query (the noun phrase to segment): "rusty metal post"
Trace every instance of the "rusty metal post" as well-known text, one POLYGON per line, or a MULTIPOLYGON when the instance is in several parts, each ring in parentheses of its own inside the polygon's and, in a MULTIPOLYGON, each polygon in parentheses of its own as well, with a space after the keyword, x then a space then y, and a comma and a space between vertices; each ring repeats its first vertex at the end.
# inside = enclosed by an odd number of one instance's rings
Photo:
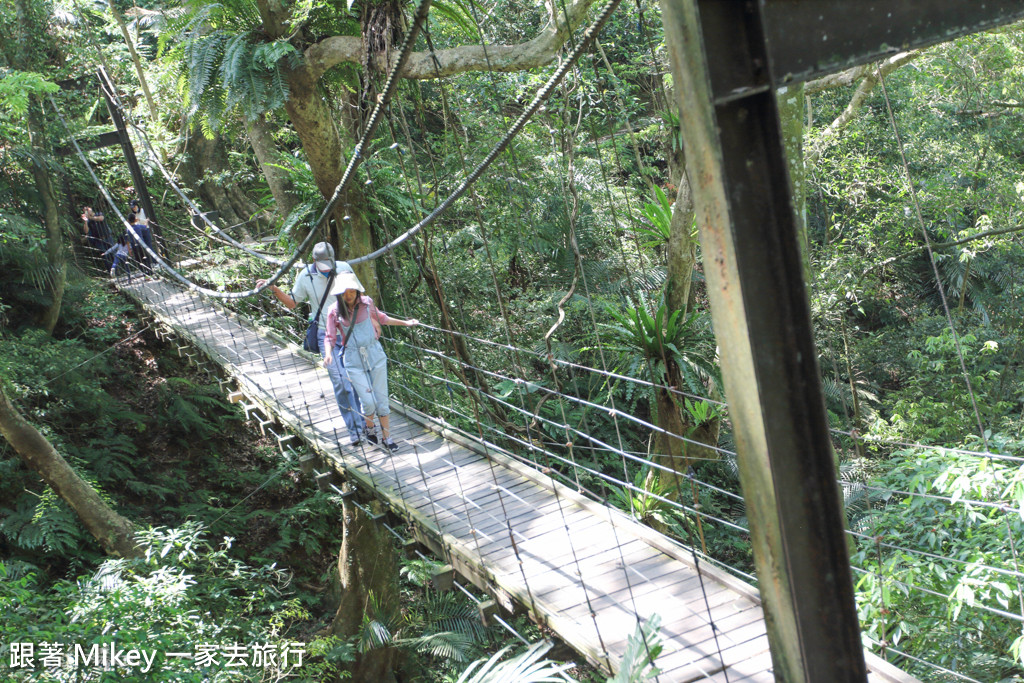
POLYGON ((721 352, 723 374, 731 415, 776 680, 806 683, 867 681, 866 667, 855 606, 839 493, 820 381, 777 108, 759 2, 747 0, 662 0, 663 15, 700 235, 714 325, 721 352))

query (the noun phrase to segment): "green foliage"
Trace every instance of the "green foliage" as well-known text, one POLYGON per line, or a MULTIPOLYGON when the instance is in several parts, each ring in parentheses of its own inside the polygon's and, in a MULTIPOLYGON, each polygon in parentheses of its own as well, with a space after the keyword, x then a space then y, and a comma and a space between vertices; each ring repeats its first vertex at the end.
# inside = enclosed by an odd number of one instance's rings
POLYGON ((187 378, 171 377, 158 387, 158 393, 164 415, 182 440, 198 438, 208 439, 219 433, 222 427, 218 412, 222 414, 230 409, 225 401, 217 384, 210 384, 202 386, 187 378))
MULTIPOLYGON (((572 668, 572 664, 558 664, 542 658, 552 646, 551 642, 539 641, 528 646, 526 650, 510 658, 502 660, 512 649, 512 645, 502 648, 488 659, 475 661, 460 676, 457 683, 560 683, 573 680, 564 673, 572 668)), ((654 664, 662 649, 659 633, 661 618, 655 613, 636 628, 628 640, 618 673, 613 677, 607 679, 607 683, 639 683, 650 680, 656 680, 661 672, 654 664)))
POLYGON ((635 369, 640 366, 640 361, 651 366, 651 374, 654 382, 660 382, 669 362, 678 366, 688 391, 699 394, 706 394, 708 383, 713 382, 720 386, 719 371, 715 363, 713 340, 703 315, 697 312, 684 317, 683 311, 669 311, 663 302, 652 316, 644 306, 627 307, 624 312, 610 306, 606 307, 606 312, 617 324, 606 325, 615 344, 612 348, 633 357, 628 366, 635 369))
POLYGON ((666 497, 677 486, 672 474, 645 466, 635 472, 631 488, 616 488, 612 499, 615 505, 642 523, 661 530, 673 529, 679 530, 681 522, 681 510, 666 497))
MULTIPOLYGON (((661 246, 668 243, 671 235, 672 203, 659 186, 653 186, 657 203, 645 203, 642 210, 649 223, 649 226, 640 225, 637 230, 653 238, 643 245, 648 248, 661 246)), ((696 233, 695 223, 691 232, 696 233)))
POLYGON ((608 683, 638 683, 649 680, 657 680, 661 671, 655 665, 655 661, 661 653, 663 648, 659 634, 661 623, 661 616, 653 613, 646 621, 638 624, 634 632, 630 637, 617 674, 608 680, 608 683))
POLYGON ((24 117, 28 110, 29 98, 34 95, 51 94, 58 91, 59 87, 54 83, 49 81, 39 73, 10 70, 4 70, 0 79, 0 112, 16 117, 24 117))
POLYGON ((478 652, 479 648, 486 640, 487 630, 481 623, 476 605, 454 592, 427 591, 422 600, 417 602, 416 609, 407 614, 405 630, 417 634, 394 640, 396 645, 412 648, 418 652, 435 658, 457 662, 465 662, 478 652))
POLYGON ((560 683, 568 679, 563 673, 571 668, 570 664, 556 664, 542 658, 551 647, 553 643, 541 641, 530 645, 525 652, 503 661, 500 660, 511 651, 512 646, 507 646, 486 660, 475 661, 460 677, 456 683, 560 683))
MULTIPOLYGON (((0 629, 4 666, 10 661, 11 642, 55 643, 86 648, 112 642, 125 649, 137 648, 158 654, 152 671, 132 670, 122 681, 200 681, 228 675, 232 670, 222 659, 208 666, 166 658, 168 652, 194 652, 199 643, 220 646, 271 646, 275 651, 294 647, 293 623, 307 616, 290 598, 286 573, 271 566, 252 567, 229 556, 230 538, 218 545, 213 544, 198 525, 188 524, 176 529, 152 528, 139 535, 145 555, 137 560, 106 559, 95 571, 74 581, 59 581, 47 587, 41 580, 41 574, 33 565, 0 561, 0 609, 6 614, 0 629)), ((55 681, 77 681, 85 671, 65 668, 47 670, 55 681)), ((274 666, 265 673, 282 674, 281 666, 274 666)), ((253 669, 248 675, 263 676, 264 669, 253 669)), ((27 672, 15 669, 16 677, 27 672)))
MULTIPOLYGON (((1018 559, 1019 539, 1024 528, 1020 511, 1024 502, 1024 477, 1018 465, 938 450, 900 450, 891 457, 891 467, 878 483, 894 492, 886 504, 862 515, 859 526, 867 536, 860 539, 852 564, 858 568, 857 587, 859 610, 865 633, 878 642, 886 642, 913 655, 959 671, 969 664, 962 658, 970 652, 972 676, 995 681, 1011 672, 1024 673, 1015 645, 1021 629, 1017 620, 977 608, 982 606, 1013 614, 1019 609, 1018 559), (921 554, 902 551, 892 546, 907 546, 925 551, 921 554)), ((994 444, 1011 451, 1020 448, 1019 440, 991 434, 994 444)))
POLYGON ((167 53, 167 59, 180 64, 189 115, 197 118, 208 133, 215 131, 223 124, 230 113, 237 112, 250 121, 283 105, 290 96, 281 71, 298 65, 300 56, 294 46, 284 40, 265 42, 261 40, 260 19, 255 3, 245 0, 197 5, 193 10, 174 22, 167 33, 177 35, 182 41, 167 53))
POLYGON ((417 558, 404 560, 400 569, 400 575, 418 588, 423 588, 427 587, 433 577, 443 566, 443 564, 429 558, 417 558))
POLYGON ((428 588, 430 577, 440 564, 431 560, 410 560, 403 563, 402 574, 417 589, 405 596, 410 599, 401 610, 384 604, 373 595, 370 596, 370 605, 364 614, 358 646, 359 651, 390 646, 399 647, 430 663, 422 666, 449 668, 455 663, 465 662, 478 655, 488 638, 488 629, 482 625, 476 605, 458 592, 441 592, 428 588))

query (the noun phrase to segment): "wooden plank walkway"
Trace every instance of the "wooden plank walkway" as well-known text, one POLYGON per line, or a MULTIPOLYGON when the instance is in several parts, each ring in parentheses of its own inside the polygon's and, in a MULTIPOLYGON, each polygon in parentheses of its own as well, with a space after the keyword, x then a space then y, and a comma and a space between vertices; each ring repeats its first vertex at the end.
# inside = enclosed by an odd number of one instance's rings
MULTIPOLYGON (((326 372, 288 346, 275 342, 232 312, 168 283, 150 278, 122 285, 122 290, 142 305, 147 312, 201 350, 235 379, 243 393, 334 463, 350 479, 367 486, 415 526, 417 538, 509 610, 516 601, 594 664, 615 671, 638 620, 660 614, 664 649, 657 662, 663 682, 716 681, 774 681, 762 609, 756 589, 703 563, 698 574, 687 551, 615 510, 585 498, 536 471, 498 453, 481 454, 481 447, 448 430, 440 421, 399 405, 392 414, 392 434, 402 447, 394 455, 373 447, 351 447, 326 372)), ((916 680, 869 654, 872 682, 916 680)))

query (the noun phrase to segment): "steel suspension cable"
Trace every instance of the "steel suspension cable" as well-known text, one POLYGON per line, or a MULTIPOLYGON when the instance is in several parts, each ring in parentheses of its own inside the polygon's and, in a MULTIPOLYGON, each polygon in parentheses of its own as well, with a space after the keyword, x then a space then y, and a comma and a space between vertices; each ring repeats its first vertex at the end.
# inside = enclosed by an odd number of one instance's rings
POLYGON ((903 144, 887 93, 885 76, 879 70, 879 81, 886 104, 886 109, 897 144, 907 185, 926 247, 947 322, 952 335, 961 371, 970 399, 980 436, 987 451, 988 447, 988 437, 983 426, 971 380, 967 371, 958 333, 954 324, 945 291, 933 251, 930 237, 925 226, 916 188, 912 180, 903 144))
POLYGON ((254 295, 273 285, 296 263, 312 242, 319 229, 324 225, 346 189, 363 159, 363 153, 379 122, 382 110, 386 107, 397 85, 398 75, 408 58, 415 40, 428 12, 432 0, 420 0, 412 25, 405 37, 398 57, 389 74, 383 90, 364 129, 363 135, 355 147, 341 179, 309 233, 289 260, 281 264, 278 270, 269 278, 263 286, 242 292, 227 293, 198 286, 183 276, 140 239, 133 227, 129 225, 92 169, 52 96, 48 100, 63 124, 80 158, 95 182, 127 229, 162 269, 187 288, 214 298, 237 299, 254 295))
POLYGON ((621 0, 610 0, 587 30, 578 46, 538 92, 534 99, 505 135, 468 177, 463 180, 454 192, 426 217, 390 243, 369 254, 349 260, 350 265, 372 260, 396 248, 431 223, 467 191, 521 130, 525 124, 552 94, 554 90, 573 64, 581 55, 604 25, 621 0))

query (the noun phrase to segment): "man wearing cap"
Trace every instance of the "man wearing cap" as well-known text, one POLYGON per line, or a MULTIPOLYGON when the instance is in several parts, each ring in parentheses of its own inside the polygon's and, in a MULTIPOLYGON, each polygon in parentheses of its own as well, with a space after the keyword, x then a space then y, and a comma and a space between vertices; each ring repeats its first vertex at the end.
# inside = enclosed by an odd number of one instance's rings
MULTIPOLYGON (((276 285, 269 287, 277 299, 289 309, 294 309, 299 303, 306 302, 311 306, 310 320, 320 308, 318 339, 320 352, 323 358, 325 351, 325 331, 327 327, 327 314, 331 302, 326 301, 328 291, 337 274, 343 272, 350 273, 355 277, 353 269, 346 261, 336 261, 333 248, 328 242, 319 242, 314 246, 312 255, 313 263, 305 266, 297 277, 289 295, 276 285)), ((342 354, 338 353, 327 367, 338 405, 346 424, 352 445, 358 445, 366 426, 359 413, 360 406, 344 369, 342 354)), ((257 286, 263 287, 267 280, 258 280, 257 286)))

